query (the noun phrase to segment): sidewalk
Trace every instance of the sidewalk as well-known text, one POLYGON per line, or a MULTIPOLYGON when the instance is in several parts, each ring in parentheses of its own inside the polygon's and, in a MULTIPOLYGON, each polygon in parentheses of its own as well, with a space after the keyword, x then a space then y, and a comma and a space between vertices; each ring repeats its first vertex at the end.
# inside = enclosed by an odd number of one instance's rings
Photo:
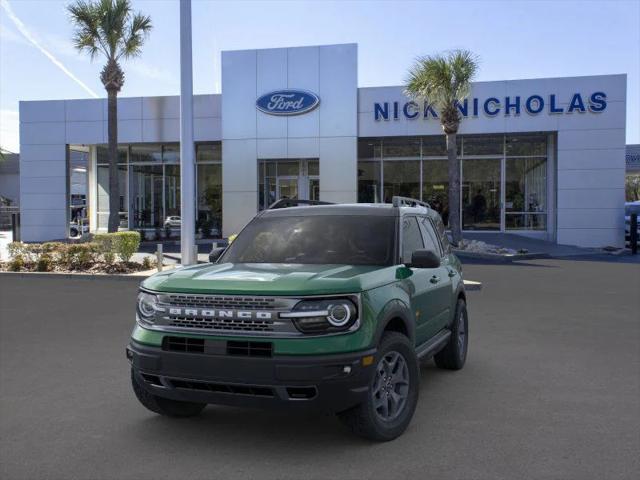
POLYGON ((547 241, 518 235, 499 232, 483 232, 479 233, 469 232, 463 234, 464 239, 482 241, 486 243, 515 250, 526 249, 528 253, 545 254, 551 257, 556 258, 584 255, 599 254, 603 253, 602 249, 577 247, 578 246, 560 245, 547 241))

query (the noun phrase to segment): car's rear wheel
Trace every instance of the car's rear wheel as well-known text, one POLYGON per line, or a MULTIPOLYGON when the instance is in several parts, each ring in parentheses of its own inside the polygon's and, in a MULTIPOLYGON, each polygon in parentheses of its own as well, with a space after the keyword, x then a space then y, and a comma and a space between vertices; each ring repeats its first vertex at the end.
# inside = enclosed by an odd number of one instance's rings
POLYGON ((376 358, 376 368, 368 389, 367 400, 361 404, 349 410, 338 414, 340 420, 358 435, 376 441, 390 441, 403 433, 412 419, 417 403, 419 391, 419 366, 415 352, 408 338, 400 333, 392 332, 386 332, 381 341, 376 358))
POLYGON ((132 387, 137 398, 144 407, 153 412, 161 415, 175 417, 189 417, 198 415, 205 408, 206 404, 202 403, 186 402, 168 399, 154 395, 149 392, 140 385, 132 368, 131 375, 132 387))
POLYGON ((455 316, 451 328, 451 336, 447 344, 444 349, 437 353, 434 357, 435 362, 438 367, 443 369, 456 370, 463 368, 467 357, 468 341, 468 317, 465 300, 459 299, 456 306, 455 316))

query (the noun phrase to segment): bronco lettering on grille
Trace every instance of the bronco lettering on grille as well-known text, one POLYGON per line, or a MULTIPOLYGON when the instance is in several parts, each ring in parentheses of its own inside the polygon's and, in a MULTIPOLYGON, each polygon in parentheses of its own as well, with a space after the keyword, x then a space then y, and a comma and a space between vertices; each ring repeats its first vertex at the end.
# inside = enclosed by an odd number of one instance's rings
POLYGON ((228 318, 231 319, 250 319, 268 320, 272 319, 273 312, 263 311, 228 310, 206 309, 185 308, 171 307, 169 309, 169 314, 173 316, 186 317, 228 318))

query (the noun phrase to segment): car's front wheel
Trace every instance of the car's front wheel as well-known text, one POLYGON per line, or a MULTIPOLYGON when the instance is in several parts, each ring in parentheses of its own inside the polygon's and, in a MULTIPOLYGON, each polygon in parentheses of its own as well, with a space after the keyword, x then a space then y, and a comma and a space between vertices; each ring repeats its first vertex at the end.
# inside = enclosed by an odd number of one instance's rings
POLYGON ((375 441, 390 441, 403 433, 411 421, 417 404, 419 391, 419 364, 412 345, 407 337, 399 333, 387 331, 381 340, 376 358, 376 370, 371 380, 367 394, 367 400, 361 404, 347 411, 338 414, 340 420, 350 428, 356 434, 375 441))
POLYGON ((162 415, 174 417, 189 417, 198 415, 205 408, 206 404, 202 403, 186 402, 168 399, 154 395, 149 392, 140 385, 132 368, 131 375, 132 387, 137 398, 144 407, 153 412, 162 415))

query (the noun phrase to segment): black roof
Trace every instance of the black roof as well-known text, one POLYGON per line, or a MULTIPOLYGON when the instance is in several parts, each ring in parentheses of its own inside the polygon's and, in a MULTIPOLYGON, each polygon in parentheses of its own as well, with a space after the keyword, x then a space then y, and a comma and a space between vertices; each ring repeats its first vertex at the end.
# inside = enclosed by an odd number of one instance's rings
POLYGON ((418 213, 423 214, 430 213, 435 213, 435 211, 422 207, 395 207, 391 204, 385 203, 359 203, 355 204, 335 204, 304 206, 281 208, 261 211, 260 216, 276 217, 301 216, 327 216, 338 215, 342 216, 346 215, 357 216, 397 216, 401 213, 418 213))

